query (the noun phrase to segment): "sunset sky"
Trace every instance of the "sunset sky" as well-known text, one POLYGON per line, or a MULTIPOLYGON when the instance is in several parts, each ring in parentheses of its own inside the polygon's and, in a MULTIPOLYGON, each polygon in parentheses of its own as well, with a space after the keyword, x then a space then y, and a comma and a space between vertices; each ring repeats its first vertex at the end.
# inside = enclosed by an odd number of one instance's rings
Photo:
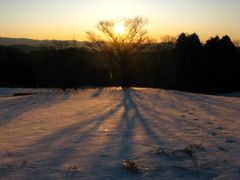
POLYGON ((216 35, 222 36, 228 34, 233 40, 240 39, 240 0, 0 0, 0 37, 6 37, 40 39, 52 39, 67 40, 75 38, 80 41, 86 40, 86 31, 93 31, 98 21, 103 20, 110 20, 114 18, 125 17, 133 17, 139 15, 150 20, 146 27, 150 36, 156 39, 165 34, 174 35, 179 35, 181 32, 190 33, 196 32, 202 41, 216 35))

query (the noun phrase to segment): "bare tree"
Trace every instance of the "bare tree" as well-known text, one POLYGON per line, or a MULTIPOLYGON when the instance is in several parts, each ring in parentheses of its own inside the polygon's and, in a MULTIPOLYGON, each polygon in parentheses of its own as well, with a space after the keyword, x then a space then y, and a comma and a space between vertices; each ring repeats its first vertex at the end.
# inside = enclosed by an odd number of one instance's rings
POLYGON ((240 47, 240 40, 236 39, 234 40, 233 41, 233 42, 236 47, 240 47))
POLYGON ((153 40, 149 41, 148 45, 149 45, 148 51, 149 51, 150 58, 149 63, 150 69, 150 73, 152 77, 154 85, 158 87, 159 86, 167 88, 171 88, 164 85, 170 81, 174 84, 174 76, 175 72, 170 71, 174 68, 173 55, 173 51, 176 45, 177 36, 166 35, 162 35, 159 41, 153 40))
POLYGON ((163 35, 160 37, 160 41, 157 42, 156 40, 150 40, 148 43, 149 47, 148 49, 151 55, 152 56, 153 56, 156 61, 161 61, 161 59, 160 54, 164 51, 169 51, 174 49, 176 44, 177 37, 175 36, 167 35, 163 35))
POLYGON ((124 18, 107 21, 101 21, 96 25, 97 30, 103 34, 97 35, 93 32, 87 32, 87 37, 89 41, 86 45, 94 51, 100 53, 111 60, 115 61, 119 65, 121 73, 122 81, 122 86, 130 86, 130 74, 129 69, 130 61, 135 54, 142 51, 146 48, 145 44, 148 38, 147 36, 147 32, 144 28, 147 22, 147 20, 139 16, 132 18, 124 18), (122 32, 116 32, 115 29, 116 23, 122 23, 122 28, 124 28, 122 32))
POLYGON ((69 41, 55 40, 50 40, 52 41, 47 41, 45 42, 40 45, 43 50, 56 50, 54 51, 66 49, 70 47, 70 45, 69 41))

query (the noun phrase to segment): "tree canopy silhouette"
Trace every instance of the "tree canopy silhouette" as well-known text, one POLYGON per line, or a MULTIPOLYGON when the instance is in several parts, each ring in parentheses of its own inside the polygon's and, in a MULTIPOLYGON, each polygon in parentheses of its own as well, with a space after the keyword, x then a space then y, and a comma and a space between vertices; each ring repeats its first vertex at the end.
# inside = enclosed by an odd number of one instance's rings
POLYGON ((93 50, 103 55, 111 60, 115 62, 119 65, 121 74, 122 86, 130 86, 130 61, 136 53, 138 53, 144 50, 146 46, 144 45, 147 41, 148 37, 147 36, 147 32, 144 28, 147 22, 147 20, 139 16, 132 18, 123 18, 114 20, 104 21, 99 21, 96 27, 103 35, 97 35, 93 32, 87 32, 87 36, 90 42, 87 43, 87 46, 93 50), (115 27, 115 23, 122 23, 124 30, 120 33, 121 32, 116 32, 115 27))
POLYGON ((178 74, 179 78, 178 82, 179 82, 180 89, 187 90, 195 89, 198 83, 196 80, 198 77, 201 70, 200 69, 201 60, 202 48, 202 44, 199 39, 198 35, 195 33, 189 35, 184 33, 183 33, 181 34, 180 34, 176 42, 175 54, 178 65, 178 74))
POLYGON ((220 39, 217 35, 216 37, 212 37, 208 40, 207 40, 205 45, 204 46, 204 57, 203 61, 204 69, 204 73, 206 81, 209 81, 209 84, 212 84, 213 87, 217 89, 235 89, 235 87, 239 86, 237 82, 239 75, 239 59, 237 59, 237 53, 236 48, 231 40, 229 36, 226 35, 221 38, 220 39))

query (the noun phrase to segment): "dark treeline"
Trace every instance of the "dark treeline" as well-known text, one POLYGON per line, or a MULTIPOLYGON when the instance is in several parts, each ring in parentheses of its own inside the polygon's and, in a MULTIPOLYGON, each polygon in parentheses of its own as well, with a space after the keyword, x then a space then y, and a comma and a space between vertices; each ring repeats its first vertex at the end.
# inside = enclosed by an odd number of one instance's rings
POLYGON ((229 36, 224 36, 220 39, 218 36, 211 38, 204 44, 201 43, 197 34, 186 35, 185 33, 180 34, 175 43, 160 44, 153 48, 151 61, 155 61, 152 65, 153 74, 155 81, 155 86, 166 88, 195 92, 208 93, 214 93, 232 91, 240 89, 240 48, 235 47, 229 36))
MULTIPOLYGON (((204 44, 201 43, 197 34, 187 34, 181 33, 175 42, 155 43, 148 44, 146 51, 136 54, 129 64, 130 74, 130 86, 147 87, 156 87, 202 93, 216 93, 240 90, 240 51, 239 47, 235 47, 229 36, 224 36, 220 39, 218 36, 211 38, 204 44)), ((84 86, 121 86, 121 71, 115 62, 89 50, 86 48, 78 48, 73 44, 69 44, 63 41, 53 41, 52 44, 48 44, 42 45, 41 51, 34 51, 29 53, 25 53, 13 48, 4 46, 0 46, 0 87, 58 87, 64 90, 67 88, 76 88, 84 86)))

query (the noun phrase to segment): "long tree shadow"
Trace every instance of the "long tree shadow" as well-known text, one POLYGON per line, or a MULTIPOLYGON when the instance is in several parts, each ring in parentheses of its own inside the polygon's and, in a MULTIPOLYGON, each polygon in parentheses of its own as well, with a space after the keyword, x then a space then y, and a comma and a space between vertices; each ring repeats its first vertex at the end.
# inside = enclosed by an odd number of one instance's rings
MULTIPOLYGON (((127 88, 123 89, 123 103, 124 111, 121 119, 118 126, 119 128, 123 128, 127 129, 123 132, 125 132, 122 136, 122 146, 126 146, 131 147, 133 143, 137 143, 141 141, 142 140, 146 141, 146 139, 150 140, 155 142, 155 144, 162 144, 163 142, 159 136, 154 132, 151 125, 148 120, 144 117, 142 113, 139 109, 138 104, 134 101, 133 97, 136 92, 135 91, 137 90, 131 89, 127 88)), ((124 153, 127 155, 128 151, 124 153)), ((122 149, 126 150, 126 147, 122 149)))
MULTIPOLYGON (((103 170, 108 163, 103 163, 100 157, 108 157, 108 153, 104 152, 109 150, 110 154, 109 160, 114 162, 112 166, 119 171, 122 169, 116 168, 125 157, 132 157, 139 145, 151 148, 152 144, 163 144, 164 142, 158 134, 153 130, 152 126, 139 109, 138 104, 134 101, 133 97, 136 92, 134 89, 126 89, 121 90, 122 94, 118 92, 119 100, 115 105, 102 103, 100 108, 97 103, 92 106, 92 110, 101 113, 94 116, 87 116, 82 120, 78 121, 50 134, 40 138, 33 143, 27 145, 22 161, 26 160, 36 162, 36 166, 39 166, 39 172, 45 171, 46 177, 41 173, 44 178, 57 172, 60 173, 64 173, 63 166, 67 169, 68 164, 74 163, 76 159, 85 160, 81 164, 83 171, 89 171, 89 169, 99 169, 99 164, 103 170), (44 167, 52 167, 47 169, 44 167)), ((98 94, 102 91, 96 91, 91 97, 97 99, 102 94, 98 94), (97 92, 98 96, 94 96, 97 92)), ((77 118, 83 111, 76 114, 77 118)), ((11 162, 16 164, 18 162, 11 162)))
MULTIPOLYGON (((79 122, 70 125, 58 131, 43 137, 32 144, 27 145, 25 158, 47 164, 49 166, 54 167, 55 170, 58 169, 67 162, 74 159, 76 155, 86 158, 89 157, 89 162, 92 162, 91 168, 97 168, 98 165, 96 156, 103 150, 108 149, 115 152, 112 153, 117 155, 117 159, 122 159, 130 153, 133 141, 132 136, 137 134, 135 126, 136 123, 140 123, 142 128, 144 128, 147 134, 153 138, 156 138, 155 134, 152 132, 150 127, 138 109, 136 104, 131 96, 131 89, 122 89, 122 96, 119 103, 114 106, 110 104, 105 104, 101 103, 101 107, 96 108, 97 105, 94 105, 95 111, 102 109, 104 113, 101 113, 96 116, 90 116, 79 122), (83 156, 79 155, 79 151, 83 151, 83 156), (116 122, 112 121, 111 118, 116 118, 116 122), (117 143, 113 142, 117 137, 117 143), (106 128, 110 129, 105 132, 106 128), (111 134, 116 131, 115 135, 111 134), (122 148, 114 148, 117 146, 122 148), (49 157, 46 159, 43 157, 49 157)), ((95 98, 96 91, 91 98, 95 98)))
MULTIPOLYGON (((102 108, 104 113, 101 113, 96 116, 92 117, 91 113, 96 113, 93 111, 99 111, 94 103, 92 107, 92 112, 89 113, 89 118, 86 112, 86 116, 81 122, 77 121, 76 123, 68 125, 62 129, 45 136, 40 139, 36 140, 33 144, 29 144, 25 147, 23 147, 27 150, 23 153, 26 154, 23 158, 30 160, 39 162, 37 166, 42 167, 44 163, 47 166, 51 167, 51 170, 55 171, 56 170, 70 160, 75 158, 77 152, 78 156, 80 151, 84 152, 84 158, 89 156, 94 158, 95 151, 100 151, 101 147, 100 146, 93 148, 94 144, 98 145, 98 141, 99 135, 103 134, 99 129, 100 126, 112 116, 121 108, 122 104, 118 104, 114 107, 108 105, 110 104, 105 105, 101 104, 100 110, 102 108)), ((92 98, 97 98, 95 96, 96 92, 93 92, 92 98)), ((75 114, 77 116, 84 112, 80 112, 75 114)), ((48 178, 49 173, 47 173, 46 177, 41 178, 48 178)), ((13 164, 17 164, 18 159, 16 162, 12 162, 13 164)), ((16 114, 12 117, 18 116, 20 114, 16 114)), ((95 166, 94 164, 91 165, 95 166)), ((81 104, 81 102, 78 103, 81 104)))
POLYGON ((6 125, 15 119, 19 116, 27 112, 31 112, 35 109, 43 107, 41 106, 48 107, 53 106, 53 105, 58 103, 64 101, 69 98, 69 92, 63 92, 65 93, 59 92, 55 92, 53 93, 45 93, 27 96, 23 96, 10 98, 2 98, 0 101, 0 110, 1 108, 0 117, 0 126, 6 125))
MULTIPOLYGON (((160 97, 156 95, 149 96, 149 94, 143 95, 139 90, 127 88, 126 89, 111 91, 94 91, 88 96, 91 100, 81 103, 82 96, 77 95, 71 98, 79 98, 74 101, 73 105, 78 107, 73 113, 68 116, 74 119, 73 123, 67 124, 58 129, 36 139, 35 142, 27 144, 21 149, 25 149, 22 157, 14 159, 11 163, 15 164, 21 159, 22 161, 26 160, 32 162, 37 168, 37 173, 43 178, 59 176, 68 177, 69 174, 68 167, 75 165, 79 168, 79 172, 76 173, 76 177, 94 178, 100 171, 108 172, 104 178, 114 177, 114 173, 121 174, 122 179, 128 177, 121 169, 121 161, 127 157, 132 158, 140 158, 138 156, 145 153, 142 151, 148 151, 155 145, 168 146, 170 139, 173 145, 177 142, 182 143, 184 146, 189 144, 188 140, 181 135, 183 134, 179 129, 178 117, 176 117, 176 113, 181 113, 185 107, 175 106, 175 102, 179 102, 175 97, 170 94, 171 98, 160 97), (171 111, 172 106, 175 111, 173 114, 171 111), (161 112, 157 106, 162 106, 161 112), (149 99, 152 103, 147 103, 149 99), (167 105, 170 107, 163 107, 167 105)), ((204 125, 185 121, 180 125, 185 126, 191 126, 204 129, 204 125)), ((7 177, 12 172, 8 171, 2 176, 0 172, 0 177, 7 177)))

